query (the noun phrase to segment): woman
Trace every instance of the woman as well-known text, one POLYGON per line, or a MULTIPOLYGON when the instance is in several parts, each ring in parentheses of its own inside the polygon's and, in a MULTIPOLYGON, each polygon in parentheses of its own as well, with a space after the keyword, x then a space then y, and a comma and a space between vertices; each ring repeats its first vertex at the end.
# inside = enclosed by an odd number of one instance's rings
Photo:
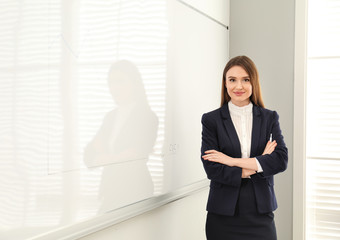
POLYGON ((274 183, 273 179, 274 175, 285 170, 288 162, 287 151, 281 132, 277 113, 264 108, 260 87, 257 69, 252 60, 245 56, 238 56, 231 59, 224 69, 222 81, 221 107, 202 116, 202 146, 201 150, 202 160, 207 176, 211 181, 207 209, 206 234, 208 240, 277 240, 273 211, 278 207, 273 187, 274 183))

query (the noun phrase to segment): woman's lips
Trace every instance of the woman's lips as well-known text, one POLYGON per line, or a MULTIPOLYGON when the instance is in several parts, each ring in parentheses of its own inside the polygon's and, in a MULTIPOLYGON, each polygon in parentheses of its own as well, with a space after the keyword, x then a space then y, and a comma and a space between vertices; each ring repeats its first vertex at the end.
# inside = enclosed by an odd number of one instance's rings
POLYGON ((237 96, 240 96, 244 94, 244 92, 235 92, 233 93, 237 96))

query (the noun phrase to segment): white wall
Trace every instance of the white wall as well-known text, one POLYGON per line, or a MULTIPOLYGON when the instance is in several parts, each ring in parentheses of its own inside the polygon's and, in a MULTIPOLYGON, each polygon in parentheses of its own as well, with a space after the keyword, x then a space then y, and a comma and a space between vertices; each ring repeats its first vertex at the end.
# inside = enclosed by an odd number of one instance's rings
POLYGON ((205 222, 206 214, 205 207, 208 194, 208 188, 207 188, 192 195, 168 204, 156 209, 141 215, 98 232, 87 236, 80 240, 133 240, 137 239, 144 240, 189 240, 193 239, 198 240, 205 240, 205 222))
POLYGON ((288 240, 292 239, 292 206, 293 208, 292 194, 293 174, 292 176, 293 130, 293 98, 294 88, 293 84, 294 64, 294 30, 295 0, 278 1, 266 0, 255 1, 251 0, 239 0, 230 2, 230 56, 242 55, 246 55, 252 58, 257 66, 260 74, 260 79, 263 97, 266 107, 277 111, 280 116, 280 121, 281 127, 289 153, 289 160, 288 169, 275 177, 275 189, 278 200, 279 209, 275 211, 275 218, 279 240, 288 240))

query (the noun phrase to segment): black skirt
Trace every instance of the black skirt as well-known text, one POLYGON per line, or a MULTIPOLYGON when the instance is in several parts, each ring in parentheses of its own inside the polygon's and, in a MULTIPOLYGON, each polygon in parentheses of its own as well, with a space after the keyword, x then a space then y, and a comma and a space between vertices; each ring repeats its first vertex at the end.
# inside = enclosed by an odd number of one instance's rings
POLYGON ((274 218, 274 214, 272 212, 264 214, 259 214, 257 210, 255 197, 252 180, 248 179, 242 179, 239 197, 236 207, 234 216, 230 216, 220 215, 208 212, 206 223, 206 232, 207 240, 277 240, 274 218))

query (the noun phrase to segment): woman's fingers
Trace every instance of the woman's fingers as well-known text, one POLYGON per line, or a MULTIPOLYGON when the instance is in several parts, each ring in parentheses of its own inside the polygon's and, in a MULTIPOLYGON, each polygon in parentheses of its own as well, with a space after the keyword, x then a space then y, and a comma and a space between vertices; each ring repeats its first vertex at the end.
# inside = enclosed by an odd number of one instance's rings
POLYGON ((272 142, 268 141, 266 145, 266 149, 272 142))
POLYGON ((217 153, 219 151, 213 150, 208 150, 204 152, 207 154, 212 153, 217 153))
POLYGON ((215 155, 209 154, 205 155, 203 155, 202 158, 205 159, 211 159, 215 157, 215 155))
POLYGON ((215 150, 208 150, 204 152, 207 154, 202 156, 202 158, 205 160, 211 161, 213 162, 224 163, 225 155, 222 153, 215 150))
POLYGON ((215 150, 209 150, 205 151, 206 155, 203 155, 202 158, 206 160, 211 160, 216 158, 219 152, 215 150))
POLYGON ((252 175, 256 173, 256 171, 248 169, 242 169, 242 178, 247 178, 252 175))
POLYGON ((205 160, 216 162, 220 162, 219 157, 217 155, 211 154, 207 154, 209 155, 205 155, 201 157, 205 160))
POLYGON ((207 150, 209 151, 205 151, 206 155, 203 155, 202 158, 206 160, 210 160, 216 157, 217 154, 215 153, 218 151, 212 150, 207 150))
POLYGON ((265 149, 263 153, 263 155, 267 154, 271 154, 275 149, 277 145, 277 143, 275 140, 271 142, 269 140, 267 143, 265 149))
POLYGON ((269 144, 269 146, 268 150, 269 154, 273 152, 275 149, 275 148, 277 145, 276 141, 272 142, 269 144))
POLYGON ((216 159, 220 157, 218 154, 206 154, 208 155, 203 155, 202 158, 207 159, 216 159))

